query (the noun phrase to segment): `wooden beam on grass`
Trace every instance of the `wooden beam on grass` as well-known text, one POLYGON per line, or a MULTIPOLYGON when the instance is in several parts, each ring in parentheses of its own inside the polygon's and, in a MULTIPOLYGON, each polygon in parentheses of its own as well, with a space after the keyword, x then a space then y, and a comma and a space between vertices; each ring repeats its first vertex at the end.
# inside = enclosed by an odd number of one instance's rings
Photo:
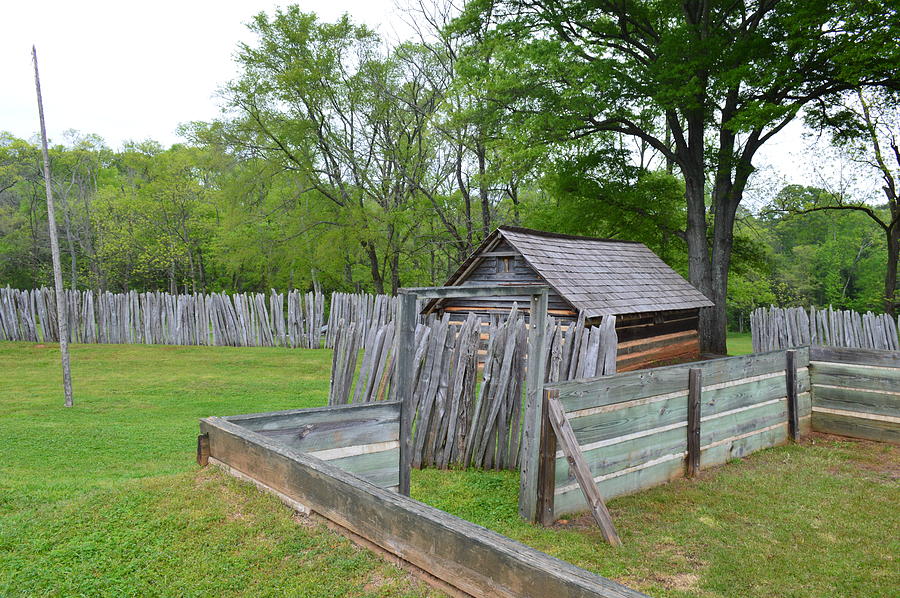
POLYGON ((561 447, 584 495, 592 515, 597 523, 605 540, 613 546, 620 546, 622 542, 617 533, 604 500, 585 460, 571 425, 566 417, 564 409, 558 398, 548 396, 547 402, 549 418, 555 432, 558 443, 561 447))

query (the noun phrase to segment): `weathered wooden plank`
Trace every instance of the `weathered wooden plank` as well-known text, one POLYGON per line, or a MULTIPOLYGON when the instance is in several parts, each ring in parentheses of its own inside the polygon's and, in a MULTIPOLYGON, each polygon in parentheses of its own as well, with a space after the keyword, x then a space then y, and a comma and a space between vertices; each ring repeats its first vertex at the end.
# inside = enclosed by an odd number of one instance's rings
POLYGON ((811 366, 811 376, 814 385, 819 386, 825 385, 876 391, 895 392, 900 386, 900 368, 887 368, 835 363, 813 362, 811 366))
MULTIPOLYGON (((554 522, 554 496, 557 482, 556 477, 556 438, 549 416, 549 409, 548 402, 551 392, 545 390, 542 399, 542 419, 540 435, 540 457, 538 475, 538 495, 537 499, 540 523, 545 526, 550 525, 554 522)), ((562 461, 568 465, 568 460, 562 461)))
POLYGON ((620 546, 621 542, 603 498, 585 461, 574 433, 566 417, 564 409, 556 397, 550 395, 546 398, 549 418, 559 444, 566 456, 570 469, 574 471, 575 475, 591 514, 597 523, 605 540, 613 546, 620 546))
POLYGON ((618 409, 611 413, 602 411, 579 417, 569 419, 575 434, 582 447, 605 441, 613 440, 633 434, 646 434, 658 428, 664 428, 668 426, 687 426, 687 404, 684 396, 680 396, 647 403, 640 402, 623 409, 618 409))
POLYGON ((701 447, 758 430, 782 423, 787 422, 787 403, 784 399, 762 403, 754 407, 713 417, 713 418, 703 420, 701 432, 701 447))
MULTIPOLYGON (((776 372, 784 372, 784 351, 772 352, 711 360, 688 365, 678 365, 624 373, 613 376, 563 382, 549 386, 559 392, 560 401, 564 404, 567 412, 676 392, 687 392, 687 371, 692 367, 702 368, 704 384, 708 386, 776 372)), ((805 348, 797 349, 797 367, 806 367, 808 352, 805 348)))
POLYGON ((796 351, 792 350, 788 350, 785 355, 786 359, 786 366, 785 370, 786 380, 786 391, 788 426, 788 433, 791 439, 796 442, 800 437, 798 402, 798 392, 796 355, 796 351))
POLYGON ((698 368, 689 369, 687 420, 687 450, 686 473, 687 477, 694 477, 699 473, 700 459, 701 413, 702 370, 698 368))
MULTIPOLYGON (((751 406, 772 399, 784 397, 786 393, 786 377, 780 373, 762 378, 752 379, 746 382, 740 382, 730 386, 709 388, 703 389, 702 416, 704 417, 739 408, 751 406)), ((801 393, 809 391, 809 375, 807 369, 798 371, 798 389, 801 393)))
POLYGON ((900 416, 900 389, 896 392, 875 392, 838 387, 834 387, 814 385, 815 406, 841 410, 854 411, 869 414, 893 416, 900 416))
MULTIPOLYGON (((594 478, 607 476, 628 468, 654 461, 662 457, 677 453, 684 453, 686 448, 685 426, 641 436, 624 439, 618 442, 586 450, 582 446, 582 453, 594 478)), ((554 476, 556 487, 562 487, 576 483, 574 472, 570 471, 564 455, 557 451, 555 455, 555 471, 554 476)))
POLYGON ((814 406, 812 414, 812 427, 814 431, 895 444, 900 444, 900 423, 893 421, 889 421, 839 414, 817 410, 814 406))
POLYGON ((312 423, 296 427, 273 430, 257 430, 260 434, 303 452, 309 452, 335 448, 398 440, 400 430, 399 413, 396 413, 391 419, 365 419, 312 423))
POLYGON ((547 293, 549 289, 546 285, 537 284, 521 285, 510 284, 512 285, 468 285, 452 287, 439 287, 405 288, 402 292, 413 294, 423 299, 472 298, 479 297, 505 297, 514 296, 525 297, 547 293))
MULTIPOLYGON (((683 462, 684 452, 680 452, 663 461, 657 462, 651 462, 640 468, 632 471, 623 470, 619 475, 613 475, 597 482, 600 492, 609 499, 630 494, 665 483, 683 476, 684 472, 684 466, 683 462)), ((585 511, 587 507, 582 493, 579 488, 575 488, 556 494, 554 500, 554 517, 559 518, 565 515, 585 511)))
POLYGON ((787 426, 787 421, 780 421, 766 427, 757 429, 725 439, 719 442, 702 447, 701 452, 701 469, 722 465, 734 459, 742 458, 757 451, 784 444, 788 441, 787 426))
POLYGON ((529 362, 527 371, 524 422, 521 441, 519 515, 528 521, 536 522, 538 518, 537 496, 538 492, 538 473, 540 457, 540 441, 539 436, 542 417, 542 402, 546 363, 544 357, 546 350, 546 333, 548 292, 546 286, 539 294, 533 296, 530 308, 528 348, 529 362))
POLYGON ((399 459, 400 457, 398 486, 400 495, 409 496, 410 488, 411 444, 413 420, 415 413, 413 406, 413 378, 416 366, 413 362, 414 353, 416 346, 416 322, 418 314, 416 307, 416 295, 400 292, 399 297, 397 331, 397 363, 395 380, 396 390, 395 396, 400 402, 401 421, 399 459))
POLYGON ((386 422, 397 421, 399 417, 400 406, 399 402, 379 402, 375 403, 352 405, 343 405, 315 408, 287 410, 230 416, 223 418, 228 421, 254 431, 288 429, 325 422, 329 423, 348 422, 382 421, 386 422))
POLYGON ((399 485, 399 448, 328 460, 329 464, 360 477, 381 488, 387 488, 399 485))
POLYGON ((862 349, 852 349, 815 345, 810 347, 810 360, 818 362, 828 362, 886 367, 893 368, 900 368, 900 351, 889 351, 862 349))
POLYGON ((643 595, 621 585, 534 550, 510 539, 406 497, 377 487, 332 465, 280 446, 259 435, 217 418, 201 420, 201 431, 210 433, 211 456, 312 508, 316 512, 462 590, 474 595, 487 595, 505 597, 550 596, 557 598, 583 597, 632 598, 643 595))

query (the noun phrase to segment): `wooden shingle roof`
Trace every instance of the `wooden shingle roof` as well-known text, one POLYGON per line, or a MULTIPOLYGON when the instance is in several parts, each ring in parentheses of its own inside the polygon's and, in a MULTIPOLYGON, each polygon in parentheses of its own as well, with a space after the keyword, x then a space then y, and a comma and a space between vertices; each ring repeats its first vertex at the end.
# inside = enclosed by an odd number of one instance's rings
POLYGON ((528 264, 564 299, 589 318, 605 315, 617 315, 708 307, 714 304, 642 243, 565 235, 515 227, 504 226, 493 232, 485 242, 450 279, 446 285, 463 284, 468 267, 484 248, 491 246, 498 236, 502 237, 520 253, 528 264))

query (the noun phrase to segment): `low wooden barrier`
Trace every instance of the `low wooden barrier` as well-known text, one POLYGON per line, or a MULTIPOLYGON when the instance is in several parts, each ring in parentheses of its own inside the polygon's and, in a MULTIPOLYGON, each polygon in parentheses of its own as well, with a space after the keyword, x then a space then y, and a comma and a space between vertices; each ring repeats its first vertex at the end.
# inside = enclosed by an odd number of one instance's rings
MULTIPOLYGON (((298 501, 342 528, 436 577, 465 595, 510 597, 549 596, 556 598, 580 597, 635 598, 643 594, 533 549, 506 537, 374 484, 359 476, 335 466, 335 461, 327 462, 288 446, 278 436, 278 420, 302 417, 297 411, 226 418, 211 417, 200 421, 203 457, 218 461, 293 500, 298 501)), ((325 410, 318 410, 323 421, 329 417, 325 410)))
MULTIPOLYGON (((693 363, 548 385, 545 390, 561 402, 590 473, 605 499, 642 490, 684 475, 689 471, 721 464, 755 451, 780 444, 810 428, 811 405, 808 348, 800 348, 794 352, 778 351, 693 363), (692 393, 695 409, 690 409, 692 393)), ((539 497, 543 521, 588 508, 584 495, 565 455, 558 451, 554 460, 547 460, 541 472, 543 495, 539 497)))
POLYGON ((812 428, 817 431, 853 437, 900 444, 900 352, 837 348, 814 346, 810 350, 810 368, 812 384, 812 428))
POLYGON ((396 490, 399 480, 399 448, 400 402, 380 402, 368 404, 293 410, 232 416, 221 419, 264 436, 285 446, 325 461, 338 468, 355 474, 380 487, 396 490))

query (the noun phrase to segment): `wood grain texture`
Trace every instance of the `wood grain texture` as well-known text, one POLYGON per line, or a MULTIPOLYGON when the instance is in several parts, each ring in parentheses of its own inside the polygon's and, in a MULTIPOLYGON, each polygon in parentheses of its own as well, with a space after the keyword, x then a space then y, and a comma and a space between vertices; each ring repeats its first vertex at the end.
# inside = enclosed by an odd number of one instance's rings
POLYGON ((406 497, 380 488, 326 463, 278 445, 262 436, 218 418, 201 419, 201 432, 210 434, 211 455, 226 464, 307 505, 316 512, 465 592, 479 596, 524 597, 528 596, 634 598, 643 594, 527 547, 510 539, 406 497))
MULTIPOLYGON (((559 391, 559 396, 568 413, 576 410, 634 400, 647 397, 687 391, 687 372, 692 367, 702 368, 704 384, 710 386, 761 375, 784 371, 784 351, 773 352, 710 360, 687 365, 678 365, 618 374, 614 376, 561 382, 547 387, 559 391)), ((802 348, 797 350, 797 368, 808 366, 808 350, 802 348)))
POLYGON ((888 421, 884 421, 854 416, 849 414, 843 415, 818 411, 814 406, 812 414, 812 430, 820 432, 895 444, 900 444, 900 423, 888 421))
POLYGON ((687 477, 694 477, 699 473, 700 461, 701 417, 702 370, 698 368, 690 368, 689 373, 687 420, 687 450, 686 473, 687 477))

